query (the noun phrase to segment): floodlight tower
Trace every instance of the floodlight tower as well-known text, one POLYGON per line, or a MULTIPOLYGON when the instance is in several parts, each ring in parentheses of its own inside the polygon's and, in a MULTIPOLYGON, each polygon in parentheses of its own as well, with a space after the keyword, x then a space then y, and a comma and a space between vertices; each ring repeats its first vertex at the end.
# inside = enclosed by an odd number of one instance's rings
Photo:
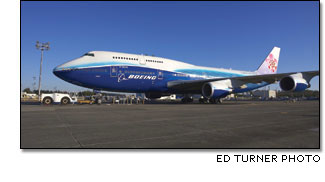
POLYGON ((50 49, 49 44, 49 42, 45 43, 41 43, 38 41, 36 41, 36 48, 39 50, 41 50, 41 57, 40 68, 39 83, 38 88, 38 92, 39 102, 41 99, 40 91, 41 89, 41 76, 42 70, 43 56, 43 52, 44 50, 48 50, 50 49))

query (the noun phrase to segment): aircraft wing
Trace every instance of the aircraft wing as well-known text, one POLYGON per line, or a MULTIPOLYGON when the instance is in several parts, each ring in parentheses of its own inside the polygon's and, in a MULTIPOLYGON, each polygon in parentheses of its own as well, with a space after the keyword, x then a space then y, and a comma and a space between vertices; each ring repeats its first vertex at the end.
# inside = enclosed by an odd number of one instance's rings
POLYGON ((232 81, 237 83, 237 85, 243 85, 247 83, 259 83, 266 82, 270 84, 274 83, 280 80, 284 77, 294 74, 301 73, 305 79, 309 82, 313 77, 319 75, 319 71, 308 71, 306 72, 295 72, 287 73, 273 74, 253 75, 238 77, 215 78, 210 79, 194 80, 183 80, 171 81, 167 83, 168 88, 175 89, 175 90, 192 91, 194 92, 201 91, 202 86, 206 83, 216 81, 225 80, 229 79, 232 81))

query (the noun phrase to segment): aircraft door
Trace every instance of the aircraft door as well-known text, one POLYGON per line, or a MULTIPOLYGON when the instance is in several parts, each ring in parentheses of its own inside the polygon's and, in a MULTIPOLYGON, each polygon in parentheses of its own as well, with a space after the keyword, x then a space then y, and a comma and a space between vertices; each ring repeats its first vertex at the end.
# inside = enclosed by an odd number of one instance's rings
POLYGON ((158 72, 157 73, 159 81, 160 80, 164 79, 163 78, 163 71, 161 70, 157 70, 158 72))
POLYGON ((146 61, 144 55, 140 55, 138 58, 139 60, 139 64, 144 65, 146 64, 146 61))
POLYGON ((117 77, 118 71, 118 66, 111 66, 110 76, 113 77, 117 77))

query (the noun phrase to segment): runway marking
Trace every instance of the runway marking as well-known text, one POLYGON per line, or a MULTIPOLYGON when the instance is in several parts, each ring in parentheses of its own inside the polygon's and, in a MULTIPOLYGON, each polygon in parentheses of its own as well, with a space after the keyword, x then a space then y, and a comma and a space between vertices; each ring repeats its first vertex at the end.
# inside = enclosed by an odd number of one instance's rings
POLYGON ((58 112, 55 110, 54 111, 55 115, 58 120, 62 123, 64 123, 62 124, 66 127, 64 127, 68 133, 69 133, 72 138, 79 146, 80 147, 82 148, 83 147, 82 145, 76 138, 71 131, 71 129, 68 123, 64 122, 66 121, 64 120, 60 117, 58 112))

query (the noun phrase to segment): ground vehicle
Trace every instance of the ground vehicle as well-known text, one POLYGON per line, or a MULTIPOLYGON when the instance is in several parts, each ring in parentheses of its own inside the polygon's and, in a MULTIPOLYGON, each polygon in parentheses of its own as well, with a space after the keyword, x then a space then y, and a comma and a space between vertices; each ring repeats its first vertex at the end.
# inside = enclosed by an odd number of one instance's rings
POLYGON ((77 102, 77 98, 74 96, 71 97, 69 94, 57 93, 51 93, 47 94, 41 94, 41 102, 44 104, 49 105, 53 103, 60 103, 64 105, 71 103, 73 103, 77 102))
POLYGON ((81 104, 91 104, 89 105, 94 104, 94 101, 90 100, 89 100, 79 100, 78 103, 81 104))
POLYGON ((85 97, 85 99, 83 100, 78 100, 78 103, 81 104, 94 104, 95 102, 94 98, 93 100, 92 97, 85 97))

